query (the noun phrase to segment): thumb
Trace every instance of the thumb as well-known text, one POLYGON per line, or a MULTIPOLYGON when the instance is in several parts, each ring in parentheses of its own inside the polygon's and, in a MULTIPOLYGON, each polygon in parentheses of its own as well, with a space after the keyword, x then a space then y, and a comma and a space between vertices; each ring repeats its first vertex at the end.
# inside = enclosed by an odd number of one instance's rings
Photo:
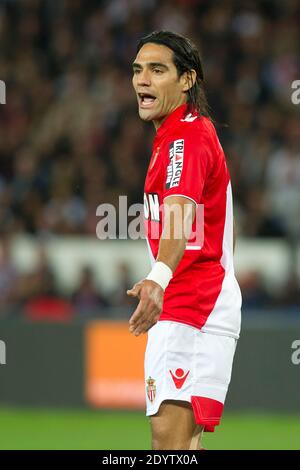
POLYGON ((139 293, 141 289, 141 284, 135 284, 132 289, 128 290, 127 291, 127 295, 133 297, 138 297, 139 293))

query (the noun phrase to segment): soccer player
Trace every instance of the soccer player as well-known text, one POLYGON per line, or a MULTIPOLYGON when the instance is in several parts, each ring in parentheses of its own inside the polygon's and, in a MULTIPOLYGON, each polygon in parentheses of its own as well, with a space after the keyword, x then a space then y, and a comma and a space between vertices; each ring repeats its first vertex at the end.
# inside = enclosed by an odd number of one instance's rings
POLYGON ((139 41, 133 67, 133 86, 136 93, 140 118, 145 121, 152 121, 156 130, 153 151, 145 181, 144 210, 147 239, 153 266, 148 276, 136 284, 126 293, 140 300, 129 322, 129 330, 137 336, 148 331, 148 341, 145 356, 145 378, 147 413, 150 417, 153 449, 200 449, 202 431, 212 431, 219 424, 231 376, 232 364, 240 328, 241 293, 234 274, 233 259, 233 221, 231 184, 224 154, 208 112, 203 86, 203 72, 198 50, 189 39, 167 31, 153 32, 139 41))

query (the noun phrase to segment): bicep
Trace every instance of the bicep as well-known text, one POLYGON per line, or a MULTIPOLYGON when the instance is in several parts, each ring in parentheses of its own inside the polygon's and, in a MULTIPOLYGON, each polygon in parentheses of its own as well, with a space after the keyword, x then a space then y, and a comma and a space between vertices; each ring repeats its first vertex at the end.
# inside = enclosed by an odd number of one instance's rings
POLYGON ((164 210, 163 231, 165 234, 167 230, 169 233, 177 236, 177 238, 182 238, 183 233, 187 239, 192 227, 196 212, 196 203, 191 199, 187 197, 179 195, 173 196, 169 195, 164 198, 164 210))

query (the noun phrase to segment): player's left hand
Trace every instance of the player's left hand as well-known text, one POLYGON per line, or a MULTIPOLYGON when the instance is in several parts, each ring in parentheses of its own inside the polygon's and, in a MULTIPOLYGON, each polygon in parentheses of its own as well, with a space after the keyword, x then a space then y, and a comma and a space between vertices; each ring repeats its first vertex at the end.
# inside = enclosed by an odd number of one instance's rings
POLYGON ((158 320, 162 309, 164 292, 161 286, 154 281, 145 279, 135 284, 132 289, 126 291, 128 296, 140 298, 140 301, 129 321, 129 331, 137 336, 148 331, 158 320))

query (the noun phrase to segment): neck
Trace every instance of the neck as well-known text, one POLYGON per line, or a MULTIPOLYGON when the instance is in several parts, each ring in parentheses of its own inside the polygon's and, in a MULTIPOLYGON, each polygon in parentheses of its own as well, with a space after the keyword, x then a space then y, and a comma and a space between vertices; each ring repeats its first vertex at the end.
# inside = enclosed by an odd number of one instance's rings
POLYGON ((169 113, 163 117, 159 119, 154 120, 152 121, 154 125, 156 131, 157 131, 159 127, 160 127, 170 114, 171 114, 178 108, 184 104, 187 104, 187 102, 188 101, 184 100, 173 107, 169 113))

